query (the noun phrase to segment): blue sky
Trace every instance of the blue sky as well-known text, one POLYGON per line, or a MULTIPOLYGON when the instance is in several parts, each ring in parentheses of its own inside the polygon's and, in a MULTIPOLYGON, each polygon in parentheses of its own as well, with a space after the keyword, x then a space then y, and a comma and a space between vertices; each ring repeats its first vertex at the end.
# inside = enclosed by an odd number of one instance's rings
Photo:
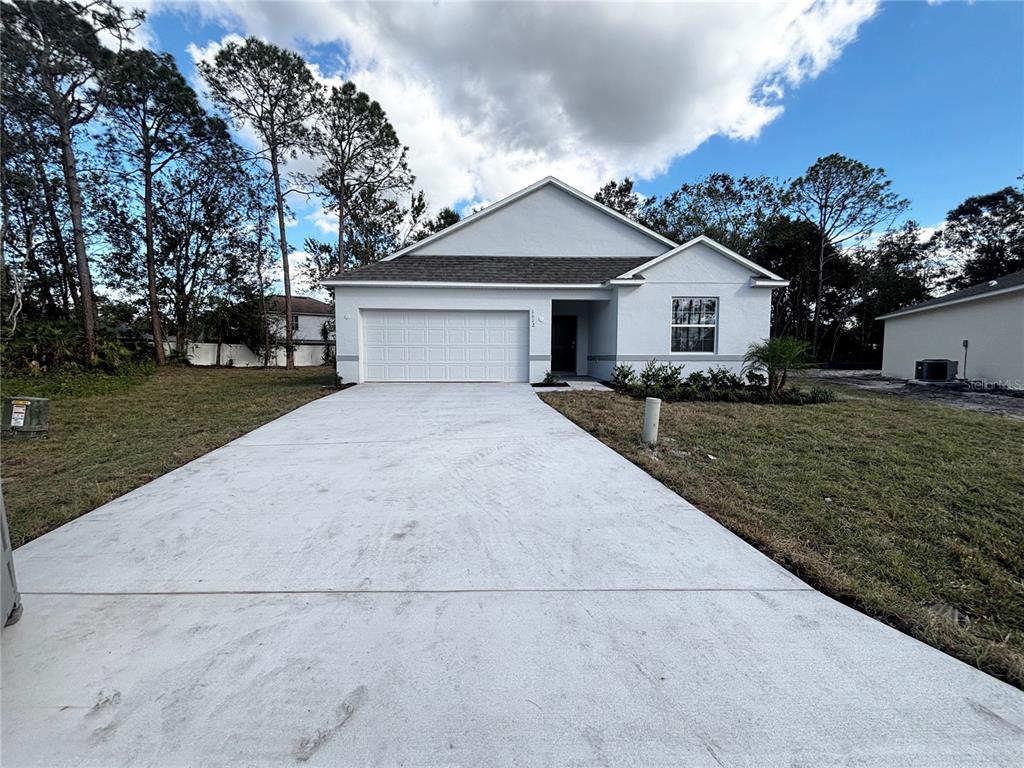
POLYGON ((827 71, 790 94, 783 113, 754 140, 734 141, 715 136, 691 154, 674 162, 667 174, 639 186, 644 192, 662 194, 684 180, 719 170, 751 175, 794 176, 818 156, 838 152, 886 169, 898 191, 912 201, 911 215, 926 227, 940 222, 948 211, 967 196, 989 192, 1013 183, 1024 171, 1024 3, 988 2, 974 4, 901 2, 884 4, 879 14, 859 29, 858 38, 827 71))
MULTIPOLYGON (((660 194, 714 171, 792 178, 819 156, 837 151, 888 171, 897 191, 911 200, 910 217, 933 227, 962 199, 1010 185, 1024 170, 1024 3, 866 3, 846 1, 789 6, 689 5, 674 6, 441 4, 393 5, 214 1, 149 6, 149 32, 154 46, 172 52, 197 87, 194 61, 212 53, 225 36, 255 34, 302 52, 326 81, 349 77, 383 104, 410 150, 412 166, 433 207, 491 202, 550 172, 590 193, 605 179, 631 174, 645 194, 660 194)), ((297 249, 307 235, 332 239, 318 205, 297 203, 290 238, 297 249)))

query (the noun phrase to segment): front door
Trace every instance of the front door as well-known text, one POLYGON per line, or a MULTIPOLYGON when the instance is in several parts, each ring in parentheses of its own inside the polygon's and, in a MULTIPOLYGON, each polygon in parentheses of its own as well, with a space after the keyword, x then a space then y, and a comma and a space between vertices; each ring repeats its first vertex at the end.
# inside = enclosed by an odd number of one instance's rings
POLYGON ((554 316, 552 324, 552 346, 551 367, 553 372, 576 373, 577 316, 554 316))

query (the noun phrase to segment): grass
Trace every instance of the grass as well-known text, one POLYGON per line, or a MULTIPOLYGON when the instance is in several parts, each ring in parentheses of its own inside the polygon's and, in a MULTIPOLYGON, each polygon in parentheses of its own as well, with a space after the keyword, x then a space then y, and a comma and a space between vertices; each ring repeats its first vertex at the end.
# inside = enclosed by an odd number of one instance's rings
POLYGON ((545 393, 543 400, 821 591, 1020 688, 1024 683, 1024 424, 1001 417, 835 387, 841 398, 833 404, 794 407, 717 403, 664 403, 661 409, 660 447, 653 451, 640 444, 644 402, 613 393, 545 393))
POLYGON ((44 378, 4 378, 3 395, 51 395, 49 437, 45 440, 4 440, 2 456, 3 492, 14 547, 21 545, 331 390, 322 388, 333 383, 333 370, 318 367, 299 370, 172 367, 150 374, 119 377, 83 374, 70 388, 44 378))

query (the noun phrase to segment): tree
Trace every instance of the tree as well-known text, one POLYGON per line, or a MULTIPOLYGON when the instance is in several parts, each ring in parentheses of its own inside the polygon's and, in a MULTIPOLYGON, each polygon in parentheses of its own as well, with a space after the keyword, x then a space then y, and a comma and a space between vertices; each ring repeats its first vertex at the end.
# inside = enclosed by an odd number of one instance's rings
POLYGON ((836 254, 844 243, 860 241, 873 232, 888 225, 907 208, 908 202, 890 190, 891 182, 882 168, 873 168, 839 154, 833 154, 820 158, 790 185, 789 193, 792 209, 801 217, 815 225, 819 231, 815 300, 812 324, 812 356, 819 354, 823 299, 827 283, 826 268, 830 263, 829 248, 836 254))
POLYGON ((2 127, 2 145, 4 150, 0 193, 3 207, 5 266, 17 280, 21 303, 19 313, 29 318, 42 317, 53 319, 67 315, 67 296, 59 302, 55 288, 62 283, 59 271, 59 259, 51 257, 55 245, 47 236, 47 224, 44 214, 45 208, 31 148, 34 138, 27 132, 18 131, 9 114, 4 113, 2 127))
POLYGON ((210 143, 202 153, 190 153, 185 161, 176 164, 166 177, 155 182, 154 228, 157 247, 157 287, 163 295, 173 322, 178 355, 186 349, 197 316, 217 303, 216 298, 231 289, 234 279, 245 272, 238 260, 248 251, 247 242, 254 234, 248 206, 253 181, 246 171, 242 150, 225 135, 220 141, 210 143))
POLYGON ((609 181, 593 196, 596 201, 612 209, 633 220, 639 220, 642 203, 642 198, 633 191, 634 181, 626 176, 621 182, 609 181))
MULTIPOLYGON (((262 142, 261 154, 269 163, 278 222, 278 236, 282 265, 286 316, 291 317, 291 285, 288 244, 285 223, 285 192, 282 187, 281 170, 289 157, 310 146, 312 134, 306 121, 317 112, 320 101, 320 89, 302 56, 249 36, 243 43, 229 42, 218 51, 212 63, 200 61, 199 69, 215 102, 230 115, 237 126, 249 124, 262 142)), ((291 322, 286 324, 286 368, 294 369, 294 354, 291 322)))
MULTIPOLYGON (((853 293, 852 327, 848 330, 855 343, 846 359, 854 357, 861 362, 870 361, 880 364, 884 325, 875 321, 877 317, 930 298, 931 290, 937 271, 928 246, 917 223, 909 220, 901 228, 885 233, 872 248, 856 249, 853 255, 856 266, 856 283, 853 293)), ((839 334, 835 334, 833 349, 839 344, 839 334)))
POLYGON ((423 223, 412 236, 413 241, 419 241, 439 232, 457 223, 461 220, 461 216, 457 211, 450 207, 445 207, 432 218, 423 223))
POLYGON ((407 147, 401 145, 396 132, 379 103, 347 81, 340 87, 332 87, 327 99, 323 101, 316 138, 316 150, 323 158, 315 179, 328 203, 328 209, 336 213, 338 220, 338 236, 337 251, 340 262, 345 263, 348 259, 346 237, 353 217, 352 207, 362 205, 386 207, 386 197, 394 200, 411 189, 414 179, 407 165, 407 147))
POLYGON ((126 166, 126 172, 142 205, 144 256, 146 266, 148 305, 155 363, 164 364, 163 339, 157 291, 154 212, 154 180, 184 152, 197 152, 203 142, 224 131, 220 125, 209 124, 194 92, 179 72, 171 54, 156 54, 147 50, 126 50, 117 55, 102 102, 108 127, 105 144, 109 155, 117 162, 126 166))
MULTIPOLYGON (((21 228, 29 225, 35 228, 31 235, 38 247, 41 271, 46 273, 45 279, 37 285, 43 304, 52 296, 56 315, 73 321, 78 303, 76 284, 67 249, 67 209, 56 178, 61 171, 52 164, 53 149, 57 146, 54 130, 36 116, 17 112, 6 105, 3 111, 0 143, 3 147, 3 185, 5 213, 9 220, 20 205, 22 216, 15 231, 7 228, 7 236, 26 244, 29 234, 21 228)), ((31 294, 36 293, 36 286, 26 286, 30 303, 26 310, 31 315, 31 294)))
POLYGON ((645 202, 639 214, 641 222, 672 240, 682 243, 703 234, 737 252, 748 253, 755 249, 763 236, 765 227, 779 215, 784 206, 784 191, 776 180, 764 176, 735 178, 727 173, 714 173, 694 183, 686 183, 660 200, 652 198, 645 202))
POLYGON ((933 239, 932 250, 946 255, 959 265, 959 271, 948 280, 948 288, 956 290, 997 278, 1010 273, 1024 269, 1024 186, 1009 186, 993 193, 968 198, 949 212, 945 223, 933 239))
MULTIPOLYGON (((302 267, 303 276, 309 283, 322 286, 322 281, 334 276, 342 270, 336 246, 313 238, 307 238, 304 242, 303 248, 308 255, 302 267)), ((329 300, 333 301, 333 290, 325 289, 329 296, 329 300)))
MULTIPOLYGON (((779 216, 766 223, 757 247, 748 254, 752 260, 789 280, 789 285, 784 288, 775 289, 772 294, 772 307, 771 336, 792 336, 807 340, 810 335, 812 305, 811 298, 814 294, 814 276, 818 253, 819 237, 817 227, 803 219, 796 219, 786 216, 779 216)), ((830 250, 829 259, 835 255, 830 250)))
POLYGON ((92 365, 96 359, 96 316, 83 219, 83 204, 75 143, 76 132, 95 117, 114 51, 100 41, 100 36, 119 45, 129 40, 133 29, 142 19, 141 11, 126 12, 109 0, 61 0, 12 0, 0 4, 0 19, 5 30, 3 52, 4 84, 3 99, 25 113, 37 115, 53 124, 59 137, 62 169, 72 225, 73 243, 77 265, 85 360, 92 365))

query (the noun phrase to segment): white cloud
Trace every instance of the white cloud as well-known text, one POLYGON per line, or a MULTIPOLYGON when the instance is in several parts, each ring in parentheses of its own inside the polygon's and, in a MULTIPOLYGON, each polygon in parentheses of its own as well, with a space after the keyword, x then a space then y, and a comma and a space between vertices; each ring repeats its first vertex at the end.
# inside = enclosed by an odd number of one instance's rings
MULTIPOLYGON (((319 285, 306 279, 304 272, 304 268, 311 255, 306 251, 296 250, 289 253, 289 270, 291 278, 291 292, 293 296, 316 296, 320 289, 319 285)), ((273 290, 283 292, 283 269, 279 259, 272 267, 270 276, 274 284, 273 290)))
MULTIPOLYGON (((317 48, 324 76, 349 78, 383 105, 410 151, 410 161, 434 208, 464 200, 497 199, 545 175, 554 174, 590 193, 610 178, 628 174, 647 178, 663 172, 674 158, 689 153, 715 134, 738 140, 752 140, 783 111, 786 93, 830 66, 877 8, 875 1, 830 0, 756 4, 571 4, 493 3, 391 4, 259 3, 213 0, 186 7, 247 33, 301 50, 308 45, 339 43, 336 72, 317 48)), ((194 57, 212 55, 214 44, 190 49, 194 57)))
POLYGON ((304 220, 313 224, 318 231, 326 235, 332 235, 336 239, 339 227, 338 218, 336 213, 332 213, 324 208, 319 207, 304 217, 304 220))

